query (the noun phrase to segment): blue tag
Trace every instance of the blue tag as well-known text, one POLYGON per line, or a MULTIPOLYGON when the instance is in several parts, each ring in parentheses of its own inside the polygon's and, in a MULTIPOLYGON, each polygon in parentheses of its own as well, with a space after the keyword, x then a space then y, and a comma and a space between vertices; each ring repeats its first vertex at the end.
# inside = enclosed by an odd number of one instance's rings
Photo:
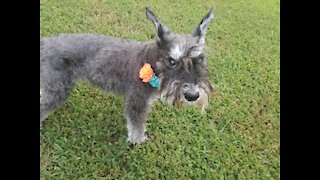
POLYGON ((160 86, 159 79, 154 73, 152 77, 152 79, 148 82, 150 83, 152 87, 159 88, 160 86))

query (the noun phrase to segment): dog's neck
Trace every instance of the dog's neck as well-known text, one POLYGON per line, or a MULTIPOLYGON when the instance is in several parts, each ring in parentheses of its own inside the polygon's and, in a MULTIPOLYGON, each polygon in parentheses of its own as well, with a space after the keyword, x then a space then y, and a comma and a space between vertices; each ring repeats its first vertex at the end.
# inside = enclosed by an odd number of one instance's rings
POLYGON ((155 41, 148 41, 150 42, 146 42, 142 43, 142 46, 144 47, 140 48, 143 50, 140 52, 141 60, 144 62, 142 63, 147 63, 151 64, 152 67, 156 74, 157 74, 156 65, 157 61, 159 61, 159 56, 161 49, 160 49, 155 41))

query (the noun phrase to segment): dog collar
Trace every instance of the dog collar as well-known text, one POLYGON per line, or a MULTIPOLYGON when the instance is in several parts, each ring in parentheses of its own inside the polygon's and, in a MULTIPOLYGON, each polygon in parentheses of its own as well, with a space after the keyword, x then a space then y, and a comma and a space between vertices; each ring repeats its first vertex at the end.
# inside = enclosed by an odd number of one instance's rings
POLYGON ((152 87, 159 88, 160 86, 159 79, 153 71, 153 69, 152 69, 150 64, 149 63, 145 63, 143 67, 141 68, 139 72, 139 76, 145 84, 146 83, 148 82, 152 87))

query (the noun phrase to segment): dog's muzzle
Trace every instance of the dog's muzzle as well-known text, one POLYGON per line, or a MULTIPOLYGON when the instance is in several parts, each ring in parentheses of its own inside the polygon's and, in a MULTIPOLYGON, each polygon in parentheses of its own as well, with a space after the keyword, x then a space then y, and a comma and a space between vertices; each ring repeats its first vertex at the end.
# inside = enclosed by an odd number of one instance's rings
POLYGON ((185 105, 190 106, 194 106, 199 107, 202 111, 203 113, 204 109, 208 106, 209 97, 208 93, 203 85, 196 85, 188 83, 183 83, 183 84, 178 81, 174 81, 170 83, 170 85, 163 89, 163 90, 161 94, 161 99, 169 104, 176 106, 185 105))
POLYGON ((184 101, 193 102, 198 100, 200 96, 199 90, 199 86, 193 84, 187 83, 186 83, 182 85, 181 92, 182 100, 184 101))
POLYGON ((184 98, 188 101, 192 101, 190 102, 195 101, 199 98, 199 92, 195 92, 193 91, 191 92, 186 92, 182 94, 184 94, 184 98))
POLYGON ((185 105, 197 106, 197 107, 201 108, 201 111, 204 112, 204 109, 208 106, 209 96, 206 92, 205 89, 198 85, 190 84, 183 84, 181 90, 181 103, 185 105))

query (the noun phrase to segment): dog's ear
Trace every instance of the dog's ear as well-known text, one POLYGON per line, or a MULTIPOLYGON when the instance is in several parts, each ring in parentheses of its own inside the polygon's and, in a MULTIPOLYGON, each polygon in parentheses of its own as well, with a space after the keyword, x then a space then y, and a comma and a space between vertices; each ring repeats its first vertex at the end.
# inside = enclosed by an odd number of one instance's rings
POLYGON ((171 32, 165 25, 160 22, 152 11, 147 7, 146 8, 146 15, 148 19, 152 21, 154 25, 158 36, 160 40, 165 42, 169 41, 171 36, 171 32))
POLYGON ((209 12, 206 15, 196 27, 192 32, 192 36, 197 37, 199 38, 199 42, 202 43, 204 43, 204 38, 206 34, 206 32, 208 28, 208 26, 211 21, 214 17, 214 15, 213 8, 211 8, 209 12))

